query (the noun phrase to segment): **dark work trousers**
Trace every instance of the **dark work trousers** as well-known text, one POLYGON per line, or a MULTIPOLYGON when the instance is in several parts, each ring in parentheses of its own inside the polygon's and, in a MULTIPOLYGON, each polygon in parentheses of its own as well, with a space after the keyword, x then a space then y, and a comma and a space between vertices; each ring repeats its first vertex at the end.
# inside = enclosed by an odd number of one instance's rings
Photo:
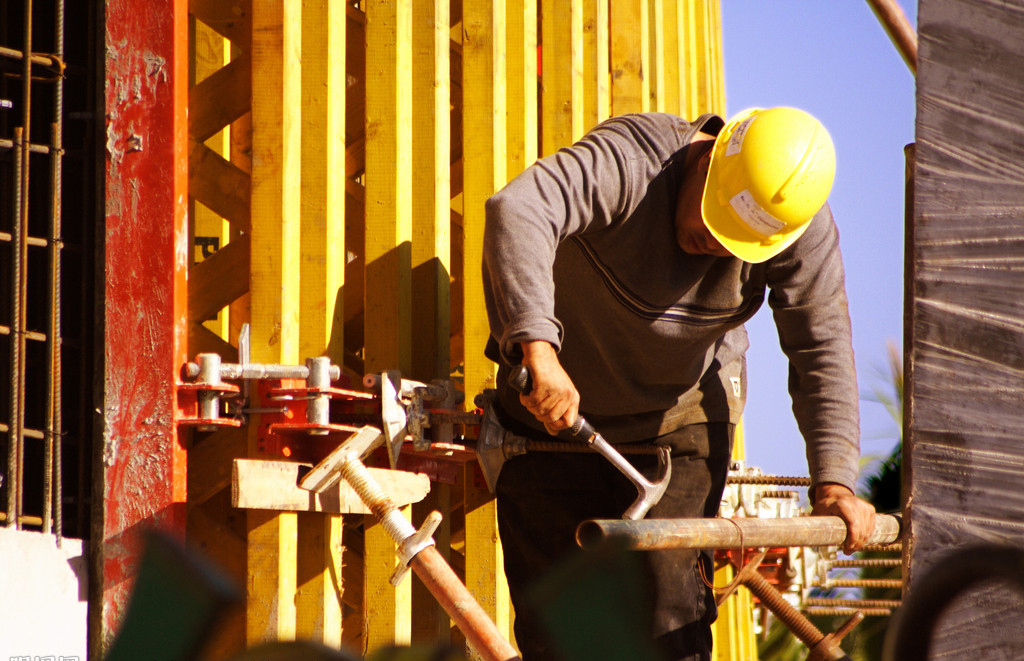
MULTIPOLYGON (((596 452, 576 453, 532 452, 512 458, 503 466, 496 489, 498 522, 511 598, 516 614, 514 632, 524 661, 557 661, 559 657, 544 640, 544 634, 530 613, 525 596, 534 581, 575 553, 584 553, 574 541, 577 524, 588 519, 619 519, 638 496, 637 488, 609 462, 596 452)), ((651 634, 668 661, 705 661, 711 659, 711 625, 718 615, 713 593, 699 574, 698 561, 704 565, 705 577, 713 581, 713 559, 710 552, 670 550, 641 552, 646 567, 653 617, 651 634)), ((687 518, 716 516, 721 500, 730 459, 734 426, 727 423, 693 424, 649 441, 672 448, 672 476, 666 493, 648 514, 647 518, 687 518)), ((657 458, 652 455, 625 454, 626 458, 650 480, 658 476, 657 458)), ((531 436, 552 440, 534 431, 531 436)))

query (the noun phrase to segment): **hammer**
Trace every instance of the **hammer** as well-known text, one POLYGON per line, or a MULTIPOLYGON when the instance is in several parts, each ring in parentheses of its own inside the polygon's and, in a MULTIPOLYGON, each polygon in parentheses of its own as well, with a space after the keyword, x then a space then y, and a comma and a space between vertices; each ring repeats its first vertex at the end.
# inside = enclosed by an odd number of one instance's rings
MULTIPOLYGON (((607 459, 635 485, 639 493, 638 497, 623 515, 622 519, 637 520, 642 519, 651 508, 660 500, 668 486, 671 474, 670 449, 666 447, 659 447, 658 453, 660 476, 654 483, 648 480, 593 428, 580 414, 569 429, 564 430, 558 435, 568 440, 582 441, 607 459)), ((508 380, 510 387, 527 396, 532 389, 532 378, 528 368, 524 365, 513 366, 508 380)))

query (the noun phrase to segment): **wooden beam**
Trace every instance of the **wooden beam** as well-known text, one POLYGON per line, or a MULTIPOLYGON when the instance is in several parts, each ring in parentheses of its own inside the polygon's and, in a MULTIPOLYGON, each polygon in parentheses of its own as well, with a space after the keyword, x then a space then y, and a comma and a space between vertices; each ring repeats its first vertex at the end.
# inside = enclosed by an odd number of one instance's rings
MULTIPOLYGON (((258 362, 288 364, 298 363, 300 184, 300 73, 301 5, 273 0, 253 0, 252 95, 252 241, 250 270, 251 315, 251 360, 258 362)), ((247 639, 249 643, 295 638, 296 551, 297 521, 295 514, 248 510, 247 639)), ((250 421, 249 456, 258 454, 259 416, 250 421)))
MULTIPOLYGON (((537 0, 507 0, 507 109, 508 117, 506 130, 507 140, 507 175, 513 177, 537 160, 538 150, 538 51, 538 36, 537 32, 538 14, 537 0)), ((457 164, 458 184, 454 189, 461 190, 462 164, 461 159, 457 164)), ((453 184, 457 181, 453 172, 453 184)))
POLYGON ((653 112, 666 112, 666 78, 665 35, 667 27, 665 23, 665 10, 663 0, 648 0, 649 30, 649 57, 650 69, 644 76, 649 80, 650 94, 649 109, 653 112))
POLYGON ((342 361, 342 342, 338 342, 330 354, 332 332, 341 328, 335 309, 344 283, 345 267, 345 175, 344 171, 345 127, 346 48, 345 43, 346 14, 344 4, 323 2, 303 4, 302 53, 314 54, 303 58, 302 83, 301 231, 302 271, 300 306, 299 357, 328 355, 336 364, 342 361))
POLYGON ((413 19, 418 28, 413 31, 412 98, 418 100, 413 109, 412 156, 412 298, 412 378, 422 381, 449 377, 450 281, 450 129, 449 0, 414 0, 413 19))
MULTIPOLYGON (((346 4, 334 2, 302 3, 302 121, 301 280, 299 330, 299 358, 327 355, 335 365, 344 363, 343 319, 342 297, 346 262, 345 239, 345 182, 346 4)), ((340 580, 342 517, 303 512, 298 518, 299 552, 297 560, 297 634, 303 638, 315 640, 334 648, 340 648, 342 639, 341 584, 340 580)))
POLYGON ((366 88, 366 210, 365 353, 366 369, 372 373, 396 368, 407 374, 411 371, 411 255, 412 226, 411 191, 412 169, 411 131, 412 113, 411 82, 412 48, 412 0, 399 0, 394 2, 371 2, 367 4, 367 49, 376 55, 368 65, 367 75, 375 82, 366 88))
POLYGON ((545 156, 553 153, 560 148, 571 144, 583 134, 583 33, 582 0, 572 0, 567 4, 546 2, 542 4, 542 117, 541 122, 542 144, 541 155, 545 156))
MULTIPOLYGON (((330 513, 339 514, 369 514, 370 510, 364 505, 358 495, 347 482, 341 480, 320 494, 299 488, 298 482, 312 465, 289 461, 249 459, 235 459, 232 465, 232 503, 235 508, 330 513)), ((422 500, 430 490, 429 479, 426 475, 390 469, 368 468, 372 476, 377 479, 385 493, 400 507, 422 500)))
POLYGON ((198 19, 223 36, 231 41, 233 45, 246 52, 251 48, 252 25, 251 20, 251 0, 189 0, 189 12, 195 15, 198 19))
POLYGON ((680 35, 679 24, 682 19, 682 11, 685 2, 671 1, 663 4, 664 19, 663 17, 664 58, 665 68, 663 77, 665 112, 682 116, 684 114, 681 105, 680 71, 683 66, 680 48, 680 35))
POLYGON ((249 235, 242 235, 190 269, 190 285, 188 295, 190 320, 200 322, 215 316, 217 312, 249 291, 250 250, 251 240, 249 235))
POLYGON ((226 219, 239 231, 249 232, 251 223, 251 196, 249 175, 215 151, 202 143, 190 139, 189 146, 189 195, 220 216, 226 219))
MULTIPOLYGON (((391 586, 390 579, 398 565, 397 546, 372 514, 364 518, 365 538, 364 563, 363 628, 363 655, 386 645, 408 645, 411 641, 411 577, 407 577, 397 586, 391 586)), ((401 510, 404 516, 410 517, 411 507, 407 506, 401 510)))
POLYGON ((680 14, 677 29, 681 52, 681 62, 679 70, 681 97, 681 115, 687 119, 695 119, 701 112, 701 102, 699 94, 700 87, 699 83, 701 68, 698 47, 698 36, 697 7, 703 0, 685 0, 677 7, 680 14))
POLYGON ((189 90, 189 137, 199 142, 203 142, 249 111, 253 90, 252 85, 253 75, 251 70, 252 60, 248 54, 243 54, 226 65, 189 90))
POLYGON ((484 299, 481 272, 485 200, 506 183, 506 136, 505 1, 497 0, 490 3, 466 3, 463 8, 463 92, 464 142, 472 147, 463 154, 464 167, 463 268, 463 305, 465 388, 467 406, 472 406, 473 398, 486 387, 493 387, 495 366, 482 354, 490 333, 486 316, 481 304, 484 299))
POLYGON ((188 499, 190 507, 195 507, 231 485, 232 466, 235 459, 244 455, 246 451, 246 432, 240 428, 224 428, 215 432, 198 442, 193 444, 188 453, 188 499))
MULTIPOLYGON (((956 549, 980 547, 970 562, 986 563, 985 544, 1009 549, 1024 547, 1024 500, 1019 486, 1024 450, 1020 440, 1024 419, 1021 397, 1024 372, 1024 312, 1021 308, 1024 200, 1020 155, 1023 144, 1019 127, 1024 87, 1018 64, 1024 56, 1024 22, 1017 6, 996 1, 920 1, 918 17, 920 48, 917 76, 916 155, 908 190, 909 216, 906 241, 908 282, 905 297, 905 394, 903 462, 906 534, 904 553, 909 563, 903 575, 911 597, 929 581, 931 572, 956 549)), ((971 586, 950 599, 933 633, 929 658, 955 658, 970 655, 987 658, 1014 658, 1024 646, 1024 630, 1016 625, 1021 601, 1016 578, 1009 575, 971 586)))
POLYGON ((649 61, 648 0, 616 0, 611 7, 610 21, 611 29, 610 65, 611 69, 611 111, 613 115, 635 112, 647 112, 650 106, 649 61))
POLYGON ((586 132, 610 116, 609 43, 609 0, 583 0, 583 128, 586 132))
POLYGON ((474 463, 465 464, 464 497, 465 527, 465 584, 485 611, 495 622, 502 635, 507 639, 511 639, 511 615, 507 580, 503 570, 503 552, 497 533, 497 516, 496 501, 483 482, 479 467, 474 463))

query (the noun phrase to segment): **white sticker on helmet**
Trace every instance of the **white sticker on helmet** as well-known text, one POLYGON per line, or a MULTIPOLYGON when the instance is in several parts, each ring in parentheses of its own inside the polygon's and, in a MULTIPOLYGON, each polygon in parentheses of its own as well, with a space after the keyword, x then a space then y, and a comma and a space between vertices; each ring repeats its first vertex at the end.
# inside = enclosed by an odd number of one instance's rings
POLYGON ((747 188, 730 199, 730 204, 742 221, 755 233, 766 238, 775 234, 784 229, 786 225, 766 212, 756 201, 747 188))
POLYGON ((750 125, 756 119, 756 115, 745 120, 736 126, 733 130, 726 148, 725 156, 731 156, 741 151, 743 140, 750 125))

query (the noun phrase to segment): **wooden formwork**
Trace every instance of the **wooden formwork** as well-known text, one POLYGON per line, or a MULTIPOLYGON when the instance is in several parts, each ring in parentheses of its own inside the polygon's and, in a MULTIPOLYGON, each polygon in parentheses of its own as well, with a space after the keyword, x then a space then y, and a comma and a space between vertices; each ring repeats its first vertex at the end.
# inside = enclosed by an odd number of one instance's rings
MULTIPOLYGON (((419 381, 453 377, 463 384, 467 401, 493 381, 494 367, 482 354, 488 334, 480 274, 484 200, 532 161, 573 141, 610 114, 661 110, 687 116, 724 111, 718 0, 465 0, 400 0, 359 2, 255 0, 190 0, 189 9, 190 73, 188 139, 191 256, 188 277, 188 355, 211 351, 235 362, 240 327, 250 324, 252 362, 299 364, 307 357, 327 355, 352 378, 393 368, 419 381)), ((395 589, 388 580, 397 562, 394 545, 367 515, 233 509, 229 498, 232 459, 259 456, 256 419, 247 428, 223 430, 191 440, 188 456, 188 538, 246 587, 246 609, 222 631, 211 659, 259 641, 302 637, 366 651, 391 642, 462 640, 419 583, 407 580, 395 589)), ((509 635, 511 618, 493 503, 471 460, 454 462, 447 479, 435 481, 426 500, 407 509, 417 525, 432 508, 446 515, 437 543, 501 630, 509 635)))

